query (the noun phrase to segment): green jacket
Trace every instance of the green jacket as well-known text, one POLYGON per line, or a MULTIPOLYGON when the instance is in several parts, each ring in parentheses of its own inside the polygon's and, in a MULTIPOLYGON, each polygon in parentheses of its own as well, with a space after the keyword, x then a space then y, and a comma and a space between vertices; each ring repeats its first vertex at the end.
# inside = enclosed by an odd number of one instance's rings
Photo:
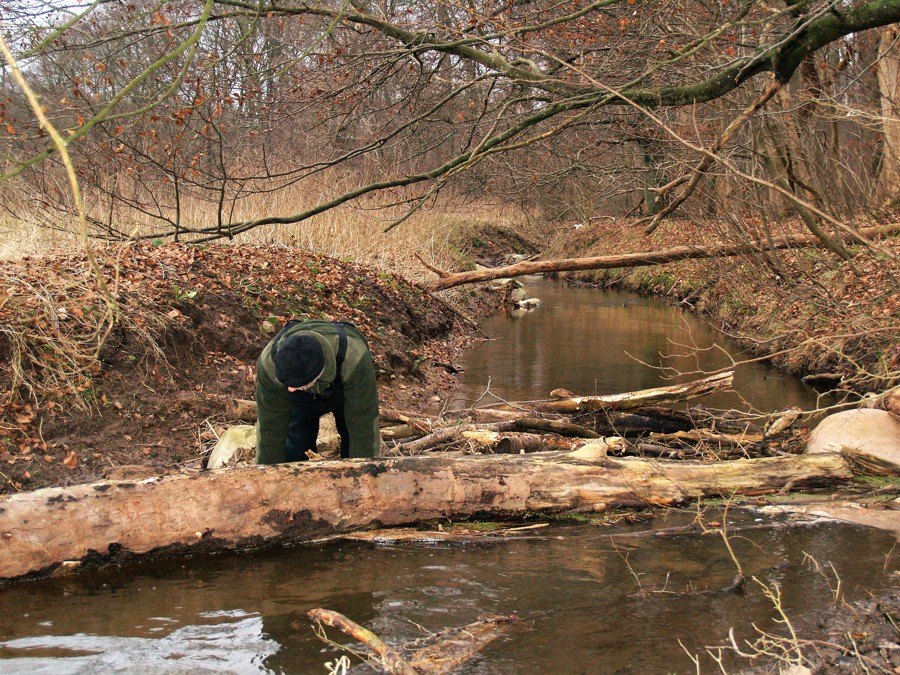
MULTIPOLYGON (((307 332, 313 335, 323 347, 326 365, 321 376, 306 392, 320 394, 334 381, 336 374, 336 357, 340 339, 336 327, 329 321, 311 320, 298 323, 269 342, 258 359, 256 396, 257 408, 257 437, 256 460, 258 464, 271 464, 283 462, 292 401, 288 388, 277 380, 271 351, 275 342, 300 332, 307 332)), ((355 327, 345 324, 347 347, 341 373, 344 390, 345 416, 349 433, 349 457, 374 457, 380 451, 379 408, 374 362, 364 337, 355 327)))

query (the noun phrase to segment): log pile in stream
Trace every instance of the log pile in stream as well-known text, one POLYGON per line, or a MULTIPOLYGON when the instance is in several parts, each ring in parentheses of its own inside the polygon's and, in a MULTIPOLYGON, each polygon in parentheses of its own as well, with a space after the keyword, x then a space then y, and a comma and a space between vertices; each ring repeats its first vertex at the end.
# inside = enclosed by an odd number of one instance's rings
POLYGON ((730 386, 730 373, 692 383, 608 397, 574 397, 477 411, 472 416, 490 416, 492 421, 451 420, 450 426, 438 429, 436 420, 425 420, 388 410, 384 417, 403 423, 409 433, 393 442, 389 455, 371 459, 331 460, 177 473, 141 481, 109 481, 9 495, 0 499, 0 579, 53 573, 89 562, 103 564, 134 558, 253 548, 267 545, 306 542, 373 527, 396 526, 444 518, 475 515, 507 518, 544 511, 600 511, 619 506, 674 505, 704 497, 831 487, 853 476, 848 463, 839 454, 759 456, 772 453, 770 432, 784 421, 771 425, 766 433, 751 430, 732 419, 703 410, 661 409, 657 406, 730 386), (604 424, 618 415, 639 413, 647 418, 664 419, 682 428, 659 435, 609 437, 604 424), (709 461, 725 448, 734 461, 709 461), (707 425, 689 429, 684 425, 698 419, 707 425), (690 460, 658 459, 670 453, 690 460), (613 457, 640 453, 646 457, 613 457))

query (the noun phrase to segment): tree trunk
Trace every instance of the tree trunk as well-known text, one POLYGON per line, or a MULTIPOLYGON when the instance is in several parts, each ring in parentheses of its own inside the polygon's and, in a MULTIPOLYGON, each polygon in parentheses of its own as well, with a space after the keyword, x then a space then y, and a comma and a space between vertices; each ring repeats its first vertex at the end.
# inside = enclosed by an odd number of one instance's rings
POLYGON ((0 578, 10 579, 30 574, 37 575, 87 562, 120 561, 147 554, 161 556, 258 547, 269 544, 305 542, 378 524, 392 526, 439 518, 488 513, 505 517, 534 511, 580 509, 599 511, 616 505, 639 504, 670 505, 705 496, 726 496, 736 492, 826 486, 852 476, 846 461, 836 453, 711 463, 598 458, 598 453, 578 450, 527 455, 496 455, 452 458, 437 456, 320 461, 178 474, 137 482, 104 482, 16 494, 0 499, 0 578))
POLYGON ((889 201, 897 197, 900 186, 900 43, 900 30, 895 25, 882 28, 879 51, 878 80, 879 84, 882 116, 883 152, 879 181, 884 199, 889 201))

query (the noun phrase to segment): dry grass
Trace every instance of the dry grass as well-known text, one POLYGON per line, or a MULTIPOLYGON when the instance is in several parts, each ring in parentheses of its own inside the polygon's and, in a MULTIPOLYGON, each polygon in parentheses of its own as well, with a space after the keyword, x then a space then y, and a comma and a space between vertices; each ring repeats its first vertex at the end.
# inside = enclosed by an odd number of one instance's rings
MULTIPOLYGON (((263 226, 237 236, 235 243, 283 244, 344 260, 353 260, 398 273, 415 281, 431 280, 433 276, 414 258, 417 254, 431 265, 444 269, 455 269, 460 263, 460 255, 453 243, 465 229, 487 223, 508 226, 521 232, 527 219, 520 212, 487 203, 443 206, 439 209, 422 209, 398 226, 385 232, 394 221, 404 215, 403 208, 383 209, 357 202, 341 206, 297 224, 263 226)), ((38 255, 79 246, 76 219, 42 206, 40 197, 20 184, 6 184, 0 197, 7 206, 7 214, 0 219, 0 259, 14 259, 29 255, 38 255)), ((288 215, 298 213, 333 195, 340 188, 333 186, 314 195, 306 187, 292 186, 271 194, 252 195, 236 201, 228 217, 233 221, 257 218, 267 215, 288 215)), ((181 222, 203 227, 216 223, 216 205, 199 199, 186 199, 181 204, 181 222)), ((146 236, 160 229, 147 215, 136 218, 133 212, 118 214, 113 218, 119 229, 137 236, 146 236)), ((86 195, 92 216, 107 222, 109 214, 103 214, 102 199, 86 195)))

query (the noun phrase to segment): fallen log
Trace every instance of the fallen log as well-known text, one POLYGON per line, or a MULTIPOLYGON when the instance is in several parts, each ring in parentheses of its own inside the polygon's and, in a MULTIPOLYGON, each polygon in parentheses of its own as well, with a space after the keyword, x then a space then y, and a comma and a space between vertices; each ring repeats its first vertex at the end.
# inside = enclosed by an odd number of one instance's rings
POLYGON ((640 414, 612 411, 601 411, 592 414, 592 427, 602 435, 637 436, 649 433, 672 433, 692 428, 680 422, 660 417, 652 417, 640 414))
POLYGON ((648 443, 638 443, 632 448, 625 448, 621 454, 627 454, 641 456, 658 457, 675 459, 696 456, 700 453, 695 449, 673 448, 656 444, 648 443))
POLYGON ((570 397, 536 404, 536 409, 570 414, 574 414, 605 410, 625 411, 665 402, 682 401, 729 389, 733 382, 733 370, 686 383, 611 395, 570 397))
MULTIPOLYGON (((767 241, 753 241, 744 243, 703 246, 692 245, 680 246, 654 251, 602 256, 541 261, 525 261, 501 267, 453 273, 432 269, 440 277, 427 287, 433 292, 471 283, 534 274, 661 265, 683 260, 739 256, 786 248, 816 247, 823 244, 818 237, 804 234, 795 234, 767 241)), ((859 229, 858 234, 866 238, 900 233, 900 222, 883 226, 859 229)), ((845 241, 851 241, 852 237, 841 237, 845 241)))
POLYGON ((522 532, 530 532, 547 527, 548 523, 540 523, 532 525, 501 528, 489 530, 479 530, 465 529, 457 526, 452 529, 434 531, 400 527, 377 530, 368 530, 339 535, 335 538, 352 541, 360 541, 381 544, 394 544, 404 542, 426 543, 451 542, 479 543, 505 541, 511 538, 520 539, 546 539, 546 537, 530 535, 521 535, 522 532))
POLYGON ((752 433, 736 434, 723 434, 704 429, 694 429, 665 434, 650 433, 650 439, 654 441, 665 442, 676 440, 682 440, 694 442, 703 442, 737 446, 741 447, 761 443, 764 439, 763 434, 752 433))
POLYGON ((416 455, 431 450, 438 449, 459 441, 465 432, 482 432, 497 431, 504 423, 493 423, 485 425, 459 425, 438 430, 416 439, 395 446, 391 450, 391 454, 416 455))
POLYGON ((753 416, 733 410, 720 410, 708 408, 699 405, 689 407, 683 410, 669 407, 653 406, 642 406, 632 411, 633 413, 680 425, 682 430, 704 427, 714 428, 719 431, 734 433, 754 432, 763 430, 761 424, 753 416))
MULTIPOLYGON (((483 426, 495 423, 506 423, 508 427, 523 430, 551 431, 563 435, 594 438, 604 435, 635 435, 652 432, 667 433, 693 428, 693 424, 679 420, 608 410, 599 411, 580 416, 579 425, 568 421, 563 413, 532 410, 528 409, 509 410, 492 408, 470 408, 447 412, 444 417, 448 419, 465 419, 483 426), (543 419, 532 417, 536 414, 550 415, 552 419, 543 419)), ((536 404, 531 402, 520 406, 536 404)))
POLYGON ((239 399, 235 398, 230 400, 226 405, 225 415, 227 419, 251 423, 255 423, 257 419, 257 403, 253 400, 239 399))
POLYGON ((540 431, 554 433, 564 436, 580 438, 599 438, 602 436, 595 431, 573 423, 560 420, 549 420, 537 418, 527 417, 526 418, 518 419, 513 422, 513 426, 518 430, 523 431, 540 431))
POLYGON ((466 431, 461 434, 463 438, 472 442, 486 451, 507 454, 520 454, 558 450, 572 450, 576 447, 584 444, 584 439, 547 434, 513 433, 502 433, 494 431, 479 430, 475 431, 466 431))
POLYGON ((866 452, 857 448, 844 447, 841 451, 842 455, 857 475, 874 476, 900 476, 900 463, 896 462, 886 457, 866 452))
POLYGON ((146 555, 163 556, 261 547, 265 545, 304 542, 379 524, 389 526, 463 515, 488 514, 503 518, 543 510, 602 510, 618 505, 670 505, 701 497, 755 491, 829 486, 852 476, 847 463, 840 455, 827 453, 711 463, 653 460, 597 458, 598 453, 577 451, 520 455, 424 456, 320 461, 175 474, 141 481, 102 482, 7 495, 0 499, 0 579, 45 574, 85 562, 104 564, 146 555))

